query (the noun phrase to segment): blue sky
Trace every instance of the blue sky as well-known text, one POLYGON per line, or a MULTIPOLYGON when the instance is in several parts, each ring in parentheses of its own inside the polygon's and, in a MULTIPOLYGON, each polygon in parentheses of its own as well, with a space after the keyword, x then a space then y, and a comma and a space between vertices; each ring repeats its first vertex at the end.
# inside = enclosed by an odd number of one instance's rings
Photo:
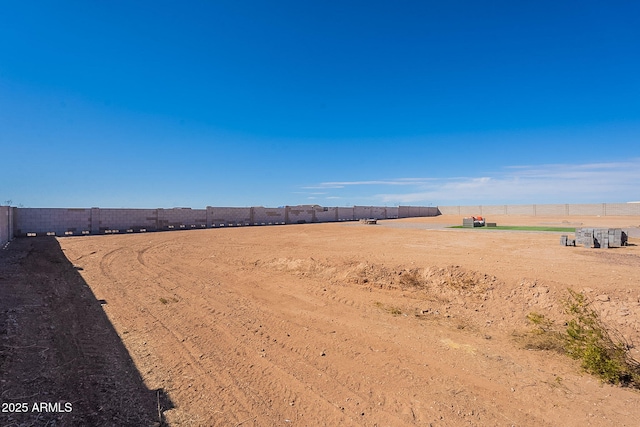
POLYGON ((431 1, 358 2, 236 1, 154 1, 0 2, 0 200, 33 207, 189 207, 314 204, 329 206, 625 202, 640 199, 640 2, 595 2, 431 1))

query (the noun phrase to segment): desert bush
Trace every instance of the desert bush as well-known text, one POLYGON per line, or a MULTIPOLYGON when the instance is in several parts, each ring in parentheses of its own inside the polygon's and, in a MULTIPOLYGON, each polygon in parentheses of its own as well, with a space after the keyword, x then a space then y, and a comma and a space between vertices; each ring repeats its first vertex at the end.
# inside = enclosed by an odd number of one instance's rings
POLYGON ((568 289, 568 296, 563 302, 565 311, 569 318, 565 325, 564 329, 558 327, 553 321, 538 313, 532 312, 527 315, 527 319, 533 325, 533 329, 523 334, 516 334, 516 339, 522 343, 525 348, 540 350, 552 350, 567 354, 581 363, 581 367, 587 372, 596 376, 604 382, 619 385, 640 388, 640 363, 632 357, 629 351, 631 347, 622 334, 615 329, 604 324, 598 313, 584 294, 568 289))
POLYGON ((423 284, 420 278, 419 273, 415 270, 408 270, 410 271, 404 270, 406 271, 401 272, 399 282, 403 287, 412 288, 419 288, 423 286, 423 284))
POLYGON ((377 301, 374 304, 379 308, 385 311, 390 314, 391 314, 395 316, 401 315, 403 313, 401 309, 401 308, 394 306, 382 304, 384 303, 377 301))
POLYGON ((584 370, 599 377, 604 382, 640 388, 640 363, 631 356, 629 351, 631 347, 624 337, 616 330, 605 325, 584 294, 568 289, 569 296, 564 303, 566 312, 571 317, 566 326, 565 343, 565 351, 573 358, 579 360, 584 370))
POLYGON ((524 334, 516 335, 517 340, 522 344, 524 348, 534 350, 546 350, 555 351, 561 353, 565 353, 565 340, 563 332, 558 329, 554 321, 547 318, 542 314, 532 312, 527 315, 528 322, 533 325, 532 330, 528 331, 524 334))

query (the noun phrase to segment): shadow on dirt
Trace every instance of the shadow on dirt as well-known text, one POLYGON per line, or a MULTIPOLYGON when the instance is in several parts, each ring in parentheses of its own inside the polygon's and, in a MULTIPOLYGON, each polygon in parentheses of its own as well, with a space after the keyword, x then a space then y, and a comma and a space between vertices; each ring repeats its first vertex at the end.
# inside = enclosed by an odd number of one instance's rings
POLYGON ((0 424, 20 426, 42 425, 53 426, 90 426, 107 425, 130 426, 156 426, 165 425, 162 413, 174 406, 163 390, 150 390, 146 387, 127 350, 102 308, 108 301, 98 300, 74 266, 67 259, 54 236, 15 239, 7 249, 0 251, 0 405, 0 424))

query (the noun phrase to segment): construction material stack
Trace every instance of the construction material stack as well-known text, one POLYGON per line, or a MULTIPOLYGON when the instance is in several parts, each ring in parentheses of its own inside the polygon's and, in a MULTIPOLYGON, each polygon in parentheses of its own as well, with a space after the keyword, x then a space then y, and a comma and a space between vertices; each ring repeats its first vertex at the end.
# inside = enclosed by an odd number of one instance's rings
POLYGON ((485 221, 483 217, 480 216, 478 217, 463 218, 463 227, 473 228, 474 227, 480 227, 485 226, 485 221))
POLYGON ((365 219, 360 219, 359 222, 365 224, 369 225, 373 225, 377 224, 377 219, 375 218, 363 218, 365 219))
MULTIPOLYGON (((577 228, 575 232, 576 236, 575 241, 575 245, 581 245, 588 248, 610 248, 626 246, 628 240, 627 233, 621 229, 617 228, 577 228)), ((561 245, 563 242, 561 239, 561 245)))

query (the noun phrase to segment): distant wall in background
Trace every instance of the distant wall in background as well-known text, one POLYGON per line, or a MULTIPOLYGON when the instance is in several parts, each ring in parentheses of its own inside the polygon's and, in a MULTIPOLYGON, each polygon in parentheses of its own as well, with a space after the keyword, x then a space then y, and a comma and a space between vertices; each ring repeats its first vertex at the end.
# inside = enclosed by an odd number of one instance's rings
POLYGON ((398 210, 398 218, 417 217, 427 217, 440 215, 440 212, 438 211, 438 207, 430 207, 408 206, 401 206, 397 208, 398 210))
POLYGON ((631 215, 640 216, 640 203, 601 203, 599 204, 541 204, 519 205, 484 205, 462 206, 438 206, 439 214, 448 215, 467 215, 471 216, 476 215, 484 216, 493 215, 519 215, 542 216, 616 216, 631 215))
POLYGON ((367 218, 383 219, 436 216, 441 214, 448 215, 480 216, 501 215, 562 216, 599 216, 640 215, 640 203, 603 203, 599 204, 552 204, 506 205, 444 206, 434 207, 405 206, 395 207, 365 206, 341 207, 324 207, 316 205, 287 206, 276 208, 254 207, 208 207, 204 209, 179 208, 163 209, 46 208, 21 208, 0 206, 0 246, 15 237, 35 235, 53 235, 60 236, 121 233, 226 227, 349 221, 367 218))
POLYGON ((58 236, 125 233, 223 227, 310 223, 358 220, 364 218, 386 219, 402 217, 437 215, 437 208, 360 206, 348 207, 324 207, 316 205, 301 205, 275 208, 255 207, 208 207, 204 209, 179 208, 167 209, 114 209, 92 208, 11 208, 15 214, 15 222, 5 227, 9 236, 53 235, 58 236))
POLYGON ((7 206, 0 206, 0 248, 6 243, 13 238, 13 232, 14 228, 13 223, 13 216, 15 208, 7 206))

